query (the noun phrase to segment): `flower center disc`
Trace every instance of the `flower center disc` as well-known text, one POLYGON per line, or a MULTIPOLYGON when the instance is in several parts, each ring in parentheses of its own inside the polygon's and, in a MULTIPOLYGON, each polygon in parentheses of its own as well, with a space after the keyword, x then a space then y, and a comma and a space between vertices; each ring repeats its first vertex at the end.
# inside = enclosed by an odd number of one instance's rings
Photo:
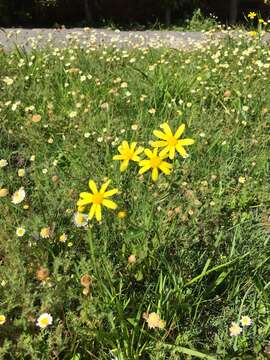
POLYGON ((178 140, 173 136, 168 139, 168 144, 169 146, 173 146, 177 145, 178 140))
POLYGON ((161 162, 161 159, 157 156, 155 156, 150 160, 152 168, 155 168, 159 166, 161 162))
POLYGON ((92 197, 93 204, 96 204, 97 205, 102 203, 103 199, 103 195, 98 192, 99 193, 93 194, 93 199, 92 197))
POLYGON ((48 319, 46 318, 42 319, 41 319, 40 323, 43 325, 46 325, 44 326, 48 325, 48 319))
POLYGON ((127 150, 125 154, 126 160, 131 160, 133 156, 133 151, 132 153, 129 149, 128 152, 127 150))

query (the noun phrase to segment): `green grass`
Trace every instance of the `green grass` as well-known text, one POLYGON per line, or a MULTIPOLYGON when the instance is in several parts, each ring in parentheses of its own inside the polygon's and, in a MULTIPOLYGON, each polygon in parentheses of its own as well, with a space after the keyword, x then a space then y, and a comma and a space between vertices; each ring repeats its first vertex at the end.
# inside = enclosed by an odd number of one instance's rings
POLYGON ((6 315, 6 323, 0 326, 0 359, 120 359, 263 359, 268 357, 270 328, 269 315, 269 227, 270 184, 269 179, 270 101, 269 68, 270 50, 262 44, 240 39, 188 52, 164 49, 130 50, 93 48, 88 52, 72 46, 68 49, 25 52, 0 53, 0 78, 7 76, 15 80, 9 87, 1 80, 1 107, 0 158, 8 160, 8 165, 0 169, 0 187, 9 189, 9 195, 0 199, 0 314, 6 315), (187 124, 184 136, 194 138, 196 143, 188 148, 189 157, 184 160, 179 157, 175 160, 173 173, 169 176, 161 175, 155 185, 148 172, 142 177, 138 175, 138 166, 134 163, 121 175, 118 161, 111 161, 121 140, 136 141, 145 147, 153 137, 153 133, 166 119, 175 130, 181 123, 187 124), (74 227, 73 217, 80 192, 87 191, 89 178, 101 184, 105 177, 112 178, 112 187, 119 187, 121 194, 113 196, 119 207, 116 211, 104 210, 101 225, 93 219, 87 228, 74 227), (231 322, 239 322, 242 315, 249 315, 254 323, 235 338, 228 335, 231 322), (149 329, 142 315, 146 312, 157 312, 166 323, 165 330, 149 329), (42 331, 36 325, 36 319, 43 311, 53 315, 53 324, 42 331), (26 190, 26 198, 21 204, 13 205, 11 195, 22 186, 26 190), (85 297, 80 279, 86 272, 92 278, 90 293, 85 297), (35 276, 40 266, 48 269, 50 278, 42 284, 35 276), (42 227, 50 227, 50 238, 44 239, 39 236, 42 227), (27 232, 21 239, 16 236, 16 228, 23 225, 27 232), (117 210, 125 210, 128 216, 121 220, 117 216, 117 210), (37 123, 31 121, 32 114, 41 114, 41 121, 37 123), (138 259, 133 265, 127 262, 131 253, 138 259), (20 178, 16 173, 23 167, 26 176, 20 178), (70 68, 79 68, 81 73, 65 72, 70 68), (68 238, 65 244, 59 238, 64 232, 68 238), (24 110, 30 106, 36 107, 32 112, 24 110), (92 75, 82 82, 81 75, 92 75), (138 130, 132 130, 133 123, 138 125, 138 130), (19 101, 15 110, 11 105, 19 101), (76 110, 76 117, 68 116, 76 110), (227 89, 230 96, 223 96, 227 89), (120 85, 127 82, 127 88, 120 85))

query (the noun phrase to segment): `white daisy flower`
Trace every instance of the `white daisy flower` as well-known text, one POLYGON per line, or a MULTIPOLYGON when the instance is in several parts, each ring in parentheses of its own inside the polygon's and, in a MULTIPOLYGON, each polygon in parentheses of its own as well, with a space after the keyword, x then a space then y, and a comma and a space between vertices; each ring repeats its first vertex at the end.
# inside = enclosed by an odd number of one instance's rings
POLYGON ((23 187, 20 188, 20 189, 15 192, 12 196, 12 202, 13 204, 17 204, 21 203, 24 199, 26 194, 25 191, 23 187))
POLYGON ((22 227, 18 227, 16 230, 16 235, 19 237, 23 237, 26 232, 26 230, 22 227))
POLYGON ((37 326, 43 329, 52 324, 53 320, 52 316, 51 315, 47 313, 44 313, 40 315, 37 320, 37 326))
POLYGON ((89 215, 78 212, 75 212, 77 213, 74 213, 74 217, 73 218, 74 224, 78 227, 83 227, 87 225, 88 221, 88 216, 89 215))

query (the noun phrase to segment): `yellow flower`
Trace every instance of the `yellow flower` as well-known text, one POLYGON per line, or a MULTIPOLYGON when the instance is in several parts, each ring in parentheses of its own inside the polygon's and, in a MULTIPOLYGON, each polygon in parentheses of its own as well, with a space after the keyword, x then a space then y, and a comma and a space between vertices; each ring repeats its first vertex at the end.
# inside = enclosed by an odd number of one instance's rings
POLYGON ((13 84, 14 80, 13 79, 6 76, 3 78, 3 82, 7 85, 9 86, 13 84))
POLYGON ((0 198, 3 197, 7 196, 8 194, 8 189, 4 188, 0 188, 0 198))
POLYGON ((49 238, 50 236, 50 228, 46 227, 48 228, 43 228, 40 230, 40 234, 41 238, 49 238))
POLYGON ((60 234, 59 241, 62 242, 66 242, 67 240, 67 236, 64 232, 61 236, 60 234))
POLYGON ((248 32, 249 35, 253 37, 254 37, 258 34, 257 33, 256 31, 252 31, 248 32))
POLYGON ((122 172, 126 170, 128 166, 130 160, 133 161, 138 162, 141 160, 139 156, 138 155, 143 152, 144 148, 139 146, 136 150, 136 142, 133 142, 129 145, 127 141, 123 141, 121 145, 118 148, 120 155, 115 155, 112 160, 122 160, 121 166, 120 167, 120 171, 122 172))
POLYGON ((37 322, 37 326, 38 326, 43 329, 52 324, 53 320, 52 316, 51 315, 47 313, 44 313, 38 317, 37 322))
POLYGON ((237 336, 241 334, 242 330, 242 329, 237 323, 233 322, 231 323, 231 327, 229 328, 230 336, 237 336))
POLYGON ((152 151, 149 149, 145 149, 145 153, 149 160, 143 160, 139 162, 139 166, 143 167, 139 170, 139 174, 142 174, 151 169, 152 169, 152 179, 153 181, 157 181, 158 177, 158 170, 161 170, 164 174, 169 175, 171 172, 172 168, 172 164, 171 164, 162 160, 168 157, 165 153, 165 155, 161 156, 161 154, 156 153, 158 152, 158 148, 156 148, 152 151))
POLYGON ((6 318, 5 315, 1 314, 0 315, 0 325, 2 325, 6 322, 6 318))
POLYGON ((251 20, 255 18, 257 16, 256 12, 251 12, 248 14, 248 18, 252 19, 251 20))
POLYGON ((241 175, 238 179, 238 181, 240 184, 244 184, 246 182, 246 178, 242 176, 241 175))
POLYGON ((154 328, 164 329, 165 325, 166 324, 164 320, 161 320, 159 315, 157 313, 153 312, 149 314, 147 313, 144 314, 143 317, 146 321, 148 325, 149 329, 154 328))
POLYGON ((85 208, 85 206, 78 206, 78 212, 84 212, 85 208))
POLYGON ((2 168, 8 165, 8 164, 7 160, 3 159, 1 159, 0 162, 0 168, 2 168))
POLYGON ((265 23, 264 19, 260 18, 258 21, 260 22, 258 23, 262 23, 265 24, 265 23))
POLYGON ((19 169, 18 172, 18 176, 20 177, 24 177, 25 175, 25 169, 19 169))
POLYGON ((117 214, 118 218, 121 219, 125 218, 127 215, 126 211, 119 211, 117 214))
POLYGON ((111 190, 106 191, 109 184, 110 184, 111 180, 109 180, 102 185, 99 191, 98 190, 96 184, 93 180, 89 180, 89 187, 92 192, 93 193, 85 192, 80 193, 80 198, 77 203, 78 207, 87 205, 92 203, 88 216, 90 221, 95 215, 97 221, 101 221, 102 216, 102 212, 101 207, 102 205, 108 208, 113 209, 117 209, 117 204, 107 198, 112 196, 118 193, 118 189, 115 188, 111 190))
POLYGON ((240 321, 242 326, 246 326, 246 327, 251 325, 252 323, 252 319, 248 316, 242 316, 240 321))
POLYGON ((179 139, 185 129, 185 124, 180 125, 175 134, 172 133, 171 129, 167 123, 164 123, 159 126, 164 130, 164 134, 161 130, 154 130, 154 135, 162 140, 151 142, 151 146, 159 148, 160 147, 164 147, 160 154, 162 156, 168 153, 170 159, 173 159, 175 155, 176 150, 181 156, 185 158, 188 156, 186 150, 185 152, 184 146, 190 145, 194 144, 194 140, 189 138, 185 139, 179 139))

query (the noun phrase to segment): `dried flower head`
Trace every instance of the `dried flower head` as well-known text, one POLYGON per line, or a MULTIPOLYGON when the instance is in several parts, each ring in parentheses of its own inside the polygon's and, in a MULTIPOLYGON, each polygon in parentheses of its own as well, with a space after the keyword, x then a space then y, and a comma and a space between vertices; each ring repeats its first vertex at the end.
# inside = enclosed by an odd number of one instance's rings
POLYGON ((46 268, 43 267, 39 268, 36 272, 36 277, 38 281, 45 282, 49 279, 49 270, 46 268))
POLYGON ((35 123, 42 121, 41 120, 41 115, 37 114, 36 114, 32 115, 32 116, 31 120, 35 123))
POLYGON ((89 287, 91 285, 92 281, 90 275, 86 274, 85 274, 81 277, 80 281, 82 286, 87 287, 89 287))

